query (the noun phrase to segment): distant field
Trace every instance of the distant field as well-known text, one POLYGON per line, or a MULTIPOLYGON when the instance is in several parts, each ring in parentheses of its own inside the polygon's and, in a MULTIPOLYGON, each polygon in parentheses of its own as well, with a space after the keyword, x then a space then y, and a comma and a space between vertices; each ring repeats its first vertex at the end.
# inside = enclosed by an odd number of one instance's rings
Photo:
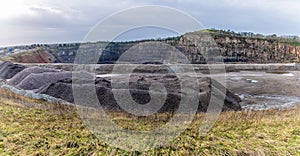
MULTIPOLYGON (((300 108, 292 110, 278 111, 227 112, 222 113, 216 124, 208 134, 204 136, 198 135, 198 128, 201 124, 202 114, 198 115, 191 126, 181 135, 168 145, 164 147, 160 147, 146 152, 130 152, 122 150, 118 148, 108 146, 105 142, 99 140, 87 130, 78 115, 75 109, 26 98, 13 94, 4 90, 0 90, 0 155, 265 155, 300 155, 300 108)), ((113 114, 112 117, 119 125, 136 129, 143 129, 151 123, 145 119, 131 118, 121 114, 113 114)))

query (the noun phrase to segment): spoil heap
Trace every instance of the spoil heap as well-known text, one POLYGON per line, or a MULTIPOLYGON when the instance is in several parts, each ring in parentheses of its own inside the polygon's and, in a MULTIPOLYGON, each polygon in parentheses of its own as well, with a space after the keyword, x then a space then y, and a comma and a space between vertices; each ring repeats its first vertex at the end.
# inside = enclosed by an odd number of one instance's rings
POLYGON ((65 80, 63 79, 71 78, 72 76, 72 72, 67 72, 63 71, 65 72, 53 72, 37 73, 33 73, 29 74, 26 78, 16 85, 17 88, 25 90, 32 90, 37 89, 41 87, 50 83, 55 83, 60 80, 65 80))
MULTIPOLYGON (((144 104, 148 103, 151 99, 149 92, 150 85, 154 82, 158 82, 162 84, 166 87, 167 92, 167 96, 164 104, 158 112, 172 112, 176 110, 179 106, 182 98, 187 95, 180 89, 180 83, 176 76, 171 75, 167 75, 162 77, 156 76, 136 75, 132 77, 129 83, 129 91, 134 101, 140 104, 144 104)), ((239 104, 240 98, 228 90, 224 88, 221 84, 209 78, 199 78, 199 91, 200 99, 198 108, 198 112, 206 112, 211 99, 212 95, 218 98, 225 97, 224 102, 223 111, 234 110, 241 110, 241 106, 239 104)), ((82 99, 91 97, 89 98, 93 98, 93 96, 86 92, 90 86, 95 84, 86 84, 82 83, 85 80, 81 80, 80 85, 72 84, 72 79, 65 79, 40 88, 37 92, 41 94, 45 94, 65 100, 69 102, 74 103, 74 98, 72 92, 72 87, 77 87, 75 88, 82 91, 83 95, 82 99)), ((112 110, 123 111, 118 104, 112 91, 111 82, 110 78, 97 78, 95 83, 96 93, 99 101, 102 106, 107 109, 112 110)), ((128 91, 126 87, 126 82, 116 82, 115 84, 117 87, 117 91, 122 94, 128 91)), ((215 103, 214 105, 218 107, 222 107, 223 106, 215 103)), ((158 91, 152 94, 162 94, 158 91)), ((192 86, 194 82, 189 82, 192 86)), ((97 105, 91 104, 95 107, 97 105)))
POLYGON ((7 79, 11 79, 12 77, 26 68, 25 66, 17 64, 14 64, 10 62, 5 62, 7 61, 0 63, 0 79, 4 79, 3 80, 7 79))
MULTIPOLYGON (((106 77, 98 78, 94 81, 87 81, 89 80, 93 80, 94 75, 85 71, 72 73, 73 72, 46 68, 36 67, 30 67, 25 70, 26 66, 15 64, 8 62, 4 62, 0 64, 0 78, 7 80, 8 84, 19 89, 23 92, 33 93, 35 92, 34 96, 44 94, 73 103, 92 107, 97 107, 97 100, 105 108, 111 110, 123 111, 119 104, 113 91, 117 92, 122 96, 127 98, 120 102, 125 103, 129 100, 132 104, 131 98, 137 103, 142 105, 150 102, 149 109, 151 109, 163 103, 158 112, 173 112, 182 106, 182 102, 185 98, 192 102, 198 99, 199 101, 196 108, 190 108, 188 101, 183 107, 188 111, 196 110, 199 112, 206 112, 209 105, 213 104, 217 108, 221 108, 225 111, 232 110, 241 110, 240 102, 240 98, 227 89, 223 85, 208 77, 192 77, 187 74, 182 76, 188 78, 187 81, 181 80, 173 73, 167 70, 161 73, 152 72, 148 73, 131 74, 129 83, 129 87, 125 79, 126 74, 115 75, 118 81, 112 81, 112 77, 106 77), (157 88, 153 90, 153 84, 162 84, 164 88, 157 88), (90 87, 96 90, 96 95, 89 91, 90 87), (213 97, 219 100, 219 102, 212 102, 213 97), (150 101, 165 99, 160 102, 152 102, 150 101), (78 100, 85 99, 83 103, 78 103, 78 100), (197 88, 194 88, 195 84, 198 79, 198 84, 197 88), (79 93, 73 92, 74 87, 79 93), (199 93, 199 99, 194 98, 198 95, 199 93), (181 89, 184 83, 185 89, 181 89), (73 96, 76 95, 76 103, 73 96), (76 79, 71 77, 76 75, 76 79), (191 77, 194 81, 189 81, 191 77), (222 105, 222 101, 224 101, 224 105, 222 105)), ((137 110, 140 111, 149 111, 147 110, 137 110)))
POLYGON ((17 74, 11 79, 8 82, 8 84, 13 86, 17 85, 29 75, 34 73, 36 74, 40 73, 53 72, 58 72, 59 70, 47 68, 39 67, 30 67, 28 68, 27 68, 17 74))

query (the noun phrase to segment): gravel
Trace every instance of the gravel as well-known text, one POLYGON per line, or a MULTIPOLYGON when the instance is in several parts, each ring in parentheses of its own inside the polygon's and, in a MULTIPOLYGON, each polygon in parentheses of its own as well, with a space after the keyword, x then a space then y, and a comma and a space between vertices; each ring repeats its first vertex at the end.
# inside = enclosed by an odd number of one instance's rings
POLYGON ((56 98, 45 94, 39 94, 35 93, 32 91, 21 90, 9 85, 5 84, 4 82, 0 82, 0 88, 8 90, 19 95, 34 99, 38 99, 47 101, 48 102, 58 103, 63 104, 71 104, 67 102, 65 100, 59 99, 56 98))
MULTIPOLYGON (((78 89, 82 91, 81 98, 77 98, 78 100, 87 98, 91 101, 84 101, 80 102, 76 101, 78 105, 82 104, 85 106, 93 107, 98 104, 93 102, 93 96, 88 89, 88 86, 93 85, 95 87, 97 96, 100 103, 104 108, 111 110, 115 110, 122 111, 122 110, 116 101, 112 92, 111 83, 109 79, 105 78, 98 78, 95 82, 95 84, 88 84, 80 83, 80 85, 72 84, 72 79, 68 79, 56 82, 40 88, 37 93, 50 95, 51 96, 65 100, 71 103, 74 103, 74 100, 72 87, 79 87, 78 89)), ((147 103, 151 98, 149 94, 149 83, 159 80, 158 81, 165 85, 168 93, 165 103, 162 107, 159 112, 172 112, 179 106, 182 96, 185 96, 184 93, 181 93, 177 86, 176 78, 169 77, 159 78, 143 76, 139 76, 132 79, 141 79, 137 82, 130 82, 130 88, 129 90, 134 101, 143 104, 147 103)), ((205 112, 207 109, 212 94, 217 97, 221 96, 225 96, 225 98, 223 110, 241 110, 241 106, 239 104, 240 98, 228 90, 226 90, 226 93, 222 92, 223 88, 221 84, 214 83, 215 90, 211 90, 212 86, 212 80, 208 78, 199 79, 200 95, 200 99, 199 103, 198 112, 205 112), (210 92, 215 91, 212 93, 210 92)), ((121 94, 126 93, 123 82, 117 82, 118 89, 116 90, 121 94)))
POLYGON ((3 80, 7 79, 11 79, 12 77, 26 68, 25 66, 17 64, 14 64, 10 62, 5 61, 7 62, 2 62, 0 65, 0 79, 4 79, 3 80))
POLYGON ((11 79, 8 82, 9 85, 15 86, 21 82, 23 80, 29 75, 33 73, 39 74, 38 73, 54 72, 58 72, 59 70, 47 68, 39 67, 29 67, 18 73, 11 79))
POLYGON ((24 79, 19 83, 16 86, 17 88, 27 90, 36 90, 44 86, 46 86, 52 83, 55 83, 61 80, 70 79, 72 79, 72 74, 77 74, 77 77, 84 79, 88 78, 91 79, 92 75, 87 72, 83 71, 84 72, 74 72, 66 71, 63 71, 59 72, 54 72, 36 73, 32 73, 30 74, 24 79))
POLYGON ((63 79, 71 78, 72 76, 72 72, 46 72, 44 73, 32 73, 30 74, 23 80, 18 84, 15 86, 18 88, 26 90, 32 90, 37 89, 43 86, 51 83, 55 83, 60 80, 65 80, 63 79))

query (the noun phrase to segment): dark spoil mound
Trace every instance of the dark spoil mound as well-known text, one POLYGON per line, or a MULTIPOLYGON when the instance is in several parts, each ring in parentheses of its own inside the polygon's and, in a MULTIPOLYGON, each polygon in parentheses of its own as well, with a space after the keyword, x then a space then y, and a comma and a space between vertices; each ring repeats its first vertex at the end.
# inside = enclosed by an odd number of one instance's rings
MULTIPOLYGON (((149 92, 149 87, 153 82, 157 82, 162 83, 165 87, 167 91, 167 96, 164 104, 158 112, 174 112, 178 108, 183 97, 188 95, 180 89, 180 83, 176 76, 171 75, 159 76, 152 76, 140 75, 131 76, 129 84, 129 90, 130 94, 134 101, 140 104, 144 104, 148 103, 151 99, 149 92)), ((111 82, 110 78, 97 78, 94 84, 88 84, 83 81, 85 80, 78 80, 74 81, 73 87, 80 91, 80 94, 75 94, 80 97, 76 97, 76 104, 84 105, 91 107, 97 107, 97 103, 93 102, 92 103, 94 95, 89 91, 89 87, 91 86, 95 87, 97 96, 101 106, 110 110, 115 110, 122 111, 115 98, 112 91, 111 82), (79 101, 82 99, 90 99, 90 101, 79 101)), ((212 96, 221 99, 222 96, 225 97, 224 102, 224 106, 220 105, 220 103, 213 104, 217 107, 222 107, 223 111, 234 110, 241 110, 241 106, 239 104, 240 98, 225 88, 219 83, 209 78, 198 78, 199 84, 199 92, 200 98, 198 107, 197 112, 206 112, 212 96)), ((72 89, 72 79, 65 79, 52 84, 46 85, 40 88, 37 92, 41 94, 45 94, 68 101, 69 102, 74 103, 74 99, 72 89)), ((121 77, 120 81, 115 81, 114 84, 117 92, 124 95, 128 91, 126 87, 126 83, 121 77)), ((152 92, 152 94, 157 95, 161 94, 160 90, 152 92)), ((191 83, 188 85, 194 85, 194 82, 189 82, 183 83, 191 83)), ((190 97, 191 101, 194 97, 190 97)), ((186 110, 190 110, 187 107, 186 110)))
POLYGON ((0 65, 0 79, 11 79, 12 77, 26 68, 25 66, 17 64, 14 64, 10 62, 5 61, 7 62, 2 62, 0 65))
POLYGON ((93 76, 89 73, 84 71, 80 72, 60 71, 62 72, 54 72, 36 73, 32 73, 30 74, 24 79, 19 83, 16 86, 17 88, 25 90, 33 90, 38 89, 45 85, 58 82, 59 80, 70 79, 71 79, 73 74, 76 74, 78 78, 79 77, 83 79, 90 78, 90 80, 93 76))
POLYGON ((58 72, 59 70, 47 68, 39 67, 29 67, 18 73, 11 79, 8 82, 9 85, 15 86, 21 82, 23 80, 29 75, 33 73, 39 74, 38 73, 54 72, 58 72))
POLYGON ((18 84, 16 86, 17 88, 27 90, 32 90, 37 89, 41 87, 50 83, 54 83, 60 80, 65 80, 63 79, 71 78, 72 76, 72 72, 47 72, 45 73, 32 73, 30 74, 23 80, 18 84))

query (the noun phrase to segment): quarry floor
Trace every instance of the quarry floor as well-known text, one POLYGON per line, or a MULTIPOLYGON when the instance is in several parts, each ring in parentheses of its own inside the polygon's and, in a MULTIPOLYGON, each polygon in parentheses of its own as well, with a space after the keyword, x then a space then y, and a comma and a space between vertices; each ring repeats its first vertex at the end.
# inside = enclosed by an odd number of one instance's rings
MULTIPOLYGON (((252 110, 285 109, 290 109, 300 104, 300 71, 291 70, 287 70, 265 71, 266 70, 250 71, 242 70, 242 71, 222 73, 210 74, 198 72, 196 76, 201 77, 206 76, 211 77, 220 82, 230 90, 241 98, 241 104, 244 110, 252 110)), ((101 77, 122 76, 117 74, 100 74, 96 77, 101 77)), ((184 73, 183 75, 195 75, 195 73, 184 73)))
MULTIPOLYGON (((300 71, 278 70, 272 72, 260 71, 247 71, 229 72, 225 74, 214 74, 209 76, 217 78, 224 78, 226 83, 226 87, 241 97, 243 108, 250 111, 231 111, 222 113, 213 127, 206 135, 199 134, 199 128, 203 123, 203 114, 196 115, 190 127, 183 133, 167 145, 162 146, 144 152, 132 151, 128 151, 109 145, 104 141, 97 138, 83 122, 76 110, 40 100, 34 100, 0 89, 0 155, 300 155, 300 126, 299 122, 300 102, 300 71)), ((150 130, 154 128, 158 125, 164 124, 169 114, 163 114, 154 121, 150 118, 139 118, 121 114, 108 112, 111 117, 118 125, 131 130, 150 130)), ((103 77, 112 75, 99 74, 103 77)))
MULTIPOLYGON (((241 64, 211 65, 193 65, 193 67, 197 72, 198 77, 208 76, 225 82, 221 83, 234 93, 238 95, 242 100, 241 104, 244 110, 250 110, 282 109, 291 108, 300 103, 300 70, 298 70, 299 64, 295 64, 241 64), (211 74, 207 74, 207 69, 210 69, 211 74), (228 72, 221 74, 226 70, 228 72)), ((112 69, 117 66, 126 66, 130 67, 134 65, 101 65, 85 65, 87 66, 94 67, 97 77, 125 76, 118 74, 110 74, 112 69)), ((140 74, 161 74, 165 71, 162 65, 139 65, 140 69, 139 70, 140 74)), ((50 68, 63 69, 69 71, 73 70, 74 64, 23 64, 27 66, 38 66, 50 68)), ((176 66, 172 65, 168 65, 173 71, 181 73, 183 75, 192 75, 192 73, 184 73, 176 66)), ((191 67, 187 65, 179 65, 183 67, 191 67)))
MULTIPOLYGON (((300 116, 299 117, 300 107, 292 110, 279 110, 225 112, 221 113, 218 120, 210 131, 204 135, 199 133, 199 129, 203 124, 203 114, 196 115, 188 129, 168 144, 146 151, 127 151, 111 145, 105 141, 97 138, 83 122, 76 110, 56 106, 50 103, 28 99, 6 91, 0 90, 2 94, 0 97, 0 155, 141 155, 145 156, 156 155, 239 155, 300 155, 300 135, 299 126, 300 116), (25 102, 33 105, 24 105, 25 102)), ((127 129, 139 131, 148 130, 155 128, 159 125, 164 124, 166 119, 170 117, 167 113, 156 117, 160 120, 154 120, 151 118, 144 118, 132 117, 124 114, 110 113, 110 118, 120 126, 127 129)))
POLYGON ((273 109, 284 109, 293 107, 300 104, 300 71, 269 72, 261 71, 241 71, 239 72, 231 72, 226 74, 226 80, 227 88, 239 95, 242 100, 241 104, 244 109, 258 110, 273 109))

